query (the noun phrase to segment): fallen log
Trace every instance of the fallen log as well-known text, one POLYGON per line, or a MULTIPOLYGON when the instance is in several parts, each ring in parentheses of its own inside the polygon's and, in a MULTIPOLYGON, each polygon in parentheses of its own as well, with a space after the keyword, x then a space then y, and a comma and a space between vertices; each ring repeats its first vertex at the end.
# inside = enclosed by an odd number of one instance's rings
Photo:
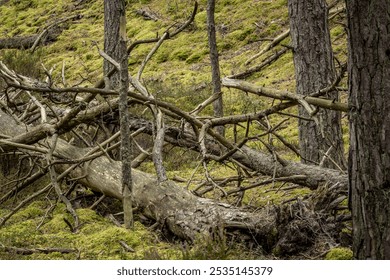
MULTIPOLYGON (((19 36, 8 38, 0 38, 0 49, 28 49, 32 47, 37 40, 39 38, 40 34, 32 34, 34 35, 23 36, 19 36)), ((40 40, 43 45, 54 42, 61 33, 60 29, 58 28, 53 28, 49 30, 48 30, 41 40, 40 40)))
MULTIPOLYGON (((292 254, 306 250, 324 238, 333 238, 335 233, 329 233, 328 228, 333 230, 338 227, 336 219, 329 221, 329 214, 316 212, 313 210, 318 208, 318 204, 326 199, 331 203, 328 195, 322 196, 315 201, 305 203, 298 201, 287 206, 272 206, 263 208, 256 211, 249 211, 210 199, 200 198, 169 180, 159 184, 155 176, 133 169, 133 179, 134 203, 142 214, 150 219, 154 220, 171 233, 180 238, 191 241, 196 239, 199 235, 212 235, 216 233, 221 233, 233 236, 235 240, 241 240, 259 245, 266 251, 273 251, 281 255, 292 254)), ((121 163, 109 161, 104 155, 74 169, 69 176, 73 178, 78 178, 78 182, 93 190, 115 198, 122 199, 121 186, 121 163)), ((59 139, 54 153, 64 159, 76 160, 82 159, 89 150, 73 146, 64 141, 59 139)), ((28 127, 18 124, 8 115, 0 110, 0 129, 3 137, 6 135, 11 137, 26 131, 28 127)), ((57 172, 62 172, 70 166, 68 164, 56 165, 57 172)), ((329 240, 330 243, 335 244, 335 240, 329 240)), ((340 195, 336 192, 336 196, 340 195)))
MULTIPOLYGON (((299 162, 285 161, 283 163, 276 161, 274 157, 261 151, 250 148, 244 145, 229 157, 234 160, 256 172, 268 176, 277 178, 282 177, 286 178, 285 181, 302 185, 308 187, 313 190, 325 184, 337 185, 341 191, 346 192, 348 188, 348 178, 346 174, 337 170, 311 165, 303 164, 299 162)), ((200 152, 200 147, 197 139, 194 134, 184 132, 180 129, 172 127, 167 127, 165 140, 173 145, 193 150, 200 152)), ((143 132, 152 135, 153 131, 153 124, 144 119, 134 117, 129 121, 133 130, 144 128, 143 132)), ((220 146, 211 139, 205 141, 208 152, 214 155, 219 156, 221 152, 220 146)))
POLYGON ((41 33, 23 36, 17 36, 9 38, 0 38, 0 49, 22 49, 20 50, 30 49, 34 50, 36 46, 40 43, 43 45, 46 45, 55 42, 64 29, 64 27, 59 25, 69 20, 77 20, 81 18, 81 15, 77 15, 62 19, 50 25, 44 29, 41 33))

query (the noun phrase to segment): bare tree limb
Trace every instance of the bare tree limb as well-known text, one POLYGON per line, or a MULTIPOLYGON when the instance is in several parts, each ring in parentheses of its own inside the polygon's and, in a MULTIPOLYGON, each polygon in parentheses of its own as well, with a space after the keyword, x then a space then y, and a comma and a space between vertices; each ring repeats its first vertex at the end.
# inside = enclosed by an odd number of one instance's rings
POLYGON ((298 95, 287 91, 283 91, 265 87, 259 86, 254 85, 248 82, 241 80, 235 80, 227 78, 222 79, 222 84, 227 87, 236 88, 244 91, 253 93, 260 96, 264 96, 281 100, 287 100, 296 102, 300 102, 301 99, 312 105, 317 106, 323 108, 341 111, 348 112, 349 109, 347 104, 342 103, 332 100, 320 98, 309 96, 298 95))

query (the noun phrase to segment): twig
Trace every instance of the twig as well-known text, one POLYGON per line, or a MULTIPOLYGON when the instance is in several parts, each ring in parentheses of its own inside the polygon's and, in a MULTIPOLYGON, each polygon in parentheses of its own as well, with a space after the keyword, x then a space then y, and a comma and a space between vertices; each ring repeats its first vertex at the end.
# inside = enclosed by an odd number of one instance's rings
POLYGON ((136 251, 128 245, 128 244, 121 240, 120 242, 119 240, 120 245, 128 252, 130 252, 134 253, 136 251))
POLYGON ((250 58, 245 62, 245 65, 247 65, 251 63, 254 60, 277 45, 283 40, 289 36, 290 32, 289 28, 288 30, 287 30, 278 36, 270 43, 265 47, 258 53, 250 58))
POLYGON ((42 38, 49 30, 55 26, 67 21, 71 19, 78 19, 82 16, 81 15, 77 15, 75 16, 71 16, 60 20, 52 24, 51 24, 44 29, 37 37, 33 45, 30 50, 32 53, 34 52, 36 48, 39 43, 39 42, 42 38))
POLYGON ((47 168, 43 168, 38 171, 26 179, 24 179, 22 183, 17 185, 16 187, 9 191, 0 198, 0 205, 2 204, 10 198, 15 195, 20 191, 22 190, 31 184, 44 176, 47 172, 47 168))
POLYGON ((23 248, 15 247, 5 246, 1 243, 0 248, 5 251, 17 254, 25 255, 29 255, 39 253, 49 254, 52 253, 58 253, 65 254, 77 252, 77 250, 76 249, 58 248, 23 248))
POLYGON ((6 215, 1 218, 0 219, 0 227, 2 227, 8 219, 14 215, 19 210, 35 198, 41 195, 52 188, 52 185, 50 184, 48 185, 42 189, 31 195, 22 201, 10 212, 6 215))
POLYGON ((252 184, 248 186, 244 187, 242 187, 239 189, 228 191, 228 195, 239 192, 244 191, 255 188, 261 186, 273 183, 274 182, 279 182, 290 181, 288 182, 294 181, 298 182, 301 180, 305 180, 307 176, 303 175, 294 175, 294 176, 274 178, 260 182, 252 184))
POLYGON ((42 104, 32 95, 31 94, 29 91, 26 91, 26 92, 35 105, 39 107, 40 108, 41 118, 41 123, 46 123, 47 121, 47 115, 46 110, 42 104))
POLYGON ((97 207, 96 206, 104 200, 105 197, 106 199, 106 195, 104 193, 100 198, 89 207, 89 209, 93 209, 97 207))
MULTIPOLYGON (((120 227, 122 227, 121 223, 113 216, 115 215, 109 214, 105 217, 107 218, 117 226, 120 227)), ((123 215, 123 212, 122 213, 123 215)))
POLYGON ((145 58, 142 63, 137 74, 136 78, 137 80, 141 80, 141 76, 145 67, 147 63, 162 44, 165 39, 169 38, 169 34, 167 30, 161 37, 158 41, 157 43, 145 58))
POLYGON ((289 48, 286 48, 286 47, 281 50, 278 51, 272 55, 263 60, 259 65, 252 67, 240 73, 235 74, 228 76, 228 78, 235 79, 241 79, 246 78, 254 73, 258 72, 268 65, 269 65, 275 61, 289 50, 289 48))
POLYGON ((51 184, 53 185, 56 192, 60 200, 65 204, 67 209, 69 213, 73 216, 75 224, 71 229, 73 229, 72 232, 77 232, 79 228, 79 219, 77 214, 70 202, 62 193, 62 192, 58 183, 57 173, 55 172, 54 168, 51 163, 52 161, 52 155, 55 149, 57 142, 58 138, 58 134, 54 134, 51 139, 51 146, 49 151, 47 155, 47 162, 49 166, 49 172, 51 180, 51 184))

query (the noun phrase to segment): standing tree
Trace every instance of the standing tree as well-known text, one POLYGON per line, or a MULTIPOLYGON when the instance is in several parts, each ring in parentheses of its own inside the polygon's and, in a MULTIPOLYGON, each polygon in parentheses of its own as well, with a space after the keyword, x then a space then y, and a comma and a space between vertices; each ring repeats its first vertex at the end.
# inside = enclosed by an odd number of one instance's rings
MULTIPOLYGON (((294 60, 296 79, 296 86, 298 94, 308 95, 317 92, 321 89, 331 85, 335 79, 336 75, 330 38, 327 20, 328 16, 328 10, 325 0, 289 0, 288 3, 291 35, 294 53, 294 60)), ((309 163, 322 163, 323 166, 333 168, 339 166, 344 167, 344 151, 342 138, 341 121, 341 116, 340 112, 321 109, 317 110, 308 106, 299 106, 299 133, 300 153, 302 158, 302 162, 309 163)), ((327 99, 338 100, 338 91, 331 91, 326 95, 327 99)))
POLYGON ((351 109, 350 118, 349 180, 351 191, 351 204, 353 220, 353 248, 355 259, 390 259, 390 121, 390 6, 388 0, 351 0, 346 2, 348 16, 349 36, 349 102, 351 109))
POLYGON ((126 12, 124 0, 104 0, 105 14, 105 51, 108 56, 104 65, 104 74, 107 78, 105 80, 110 82, 111 86, 119 90, 119 107, 120 125, 121 139, 120 154, 122 165, 122 189, 124 217, 124 226, 127 228, 133 228, 132 197, 131 156, 131 142, 129 124, 128 99, 127 93, 129 84, 128 67, 128 56, 126 46, 126 12), (109 73, 114 66, 118 73, 113 75, 108 78, 109 73), (113 61, 109 61, 111 57, 113 61))
MULTIPOLYGON (((212 75, 213 95, 215 95, 216 99, 213 103, 214 117, 223 117, 223 103, 221 86, 220 75, 219 60, 216 39, 216 34, 214 14, 215 10, 215 0, 208 0, 207 5, 207 19, 208 37, 210 56, 212 75)), ((224 134, 224 126, 220 126, 216 128, 218 133, 222 135, 224 134)))

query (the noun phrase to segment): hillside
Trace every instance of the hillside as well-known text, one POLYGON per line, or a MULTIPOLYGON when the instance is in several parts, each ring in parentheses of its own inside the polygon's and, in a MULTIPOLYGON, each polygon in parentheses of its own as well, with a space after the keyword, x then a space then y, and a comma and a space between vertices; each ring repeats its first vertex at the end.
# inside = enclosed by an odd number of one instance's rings
MULTIPOLYGON (((109 199, 99 207, 98 212, 81 208, 77 210, 81 220, 86 224, 79 235, 71 234, 63 220, 69 216, 61 205, 49 210, 51 201, 43 199, 31 204, 12 218, 7 226, 1 228, 0 244, 7 247, 59 247, 78 248, 78 252, 67 254, 56 252, 45 255, 35 252, 22 258, 77 259, 172 259, 233 258, 274 258, 273 254, 265 256, 260 249, 228 244, 228 240, 222 239, 217 242, 209 240, 201 240, 189 249, 185 245, 168 243, 170 238, 147 228, 147 223, 142 216, 138 217, 135 234, 114 226, 103 214, 108 214, 108 205, 113 204, 116 210, 121 211, 117 201, 109 199), (129 252, 118 243, 122 239, 137 252, 129 252)), ((42 33, 45 29, 60 25, 61 32, 55 40, 37 48, 33 54, 28 50, 0 49, 0 60, 22 74, 44 78, 44 68, 53 70, 52 77, 59 83, 65 81, 70 85, 91 86, 102 78, 102 59, 97 50, 103 48, 103 1, 85 0, 42 1, 4 0, 0 3, 0 39, 29 36, 42 33)), ((255 59, 251 59, 274 39, 288 30, 289 26, 286 0, 222 0, 217 2, 215 17, 222 78, 233 75, 259 65, 288 46, 291 41, 288 36, 276 46, 255 59)), ((206 24, 206 0, 201 0, 195 19, 189 28, 172 39, 165 41, 148 63, 143 75, 143 80, 152 93, 160 99, 175 104, 185 111, 191 111, 211 94, 211 79, 206 24)), ((193 10, 193 0, 127 0, 127 32, 130 43, 156 37, 186 21, 193 10), (154 18, 144 16, 145 12, 154 18)), ((166 165, 169 177, 178 181, 183 187, 200 188, 204 180, 205 172, 198 165, 198 155, 169 146, 166 150, 166 165)), ((270 64, 244 78, 254 84, 294 92, 295 86, 292 53, 289 49, 270 64)), ((254 209, 275 203, 281 203, 304 197, 309 193, 309 189, 274 182, 263 188, 248 191, 241 202, 254 209)), ((233 89, 223 89, 226 115, 252 113, 269 107, 274 101, 269 98, 252 96, 233 89)), ((346 59, 346 49, 343 11, 336 6, 332 14, 330 24, 335 56, 341 65, 346 59)), ((297 143, 297 118, 281 115, 273 115, 267 121, 278 128, 280 135, 295 147, 297 143)), ((140 44, 129 55, 129 73, 135 76, 144 58, 155 44, 140 44)), ((212 177, 225 179, 236 174, 232 166, 210 162, 209 170, 212 177)), ((297 160, 297 156, 276 139, 273 143, 279 155, 287 159, 297 160)), ((227 138, 231 140, 245 135, 245 128, 231 125, 227 131, 227 138)), ((9 212, 16 202, 10 202, 0 208, 0 217, 9 212)), ((248 145, 267 152, 267 146, 259 141, 251 141, 248 145)), ((153 165, 150 160, 139 168, 153 173, 153 165)), ((18 254, 0 253, 0 258, 21 258, 18 254)), ((199 117, 207 117, 213 113, 208 107, 199 117)), ((264 128, 259 125, 253 137, 257 137, 264 128)), ((289 114, 296 115, 296 107, 285 111, 289 114)), ((211 197, 217 197, 217 191, 205 195, 211 197)), ((341 251, 342 257, 349 256, 349 251, 341 251)), ((89 190, 80 189, 87 196, 92 194, 89 190)), ((251 178, 244 182, 249 185, 256 180, 251 178)), ((39 188, 39 181, 35 186, 35 190, 39 188)), ((87 204, 91 202, 86 199, 83 203, 87 204)), ((273 141, 264 136, 265 141, 273 141)))

